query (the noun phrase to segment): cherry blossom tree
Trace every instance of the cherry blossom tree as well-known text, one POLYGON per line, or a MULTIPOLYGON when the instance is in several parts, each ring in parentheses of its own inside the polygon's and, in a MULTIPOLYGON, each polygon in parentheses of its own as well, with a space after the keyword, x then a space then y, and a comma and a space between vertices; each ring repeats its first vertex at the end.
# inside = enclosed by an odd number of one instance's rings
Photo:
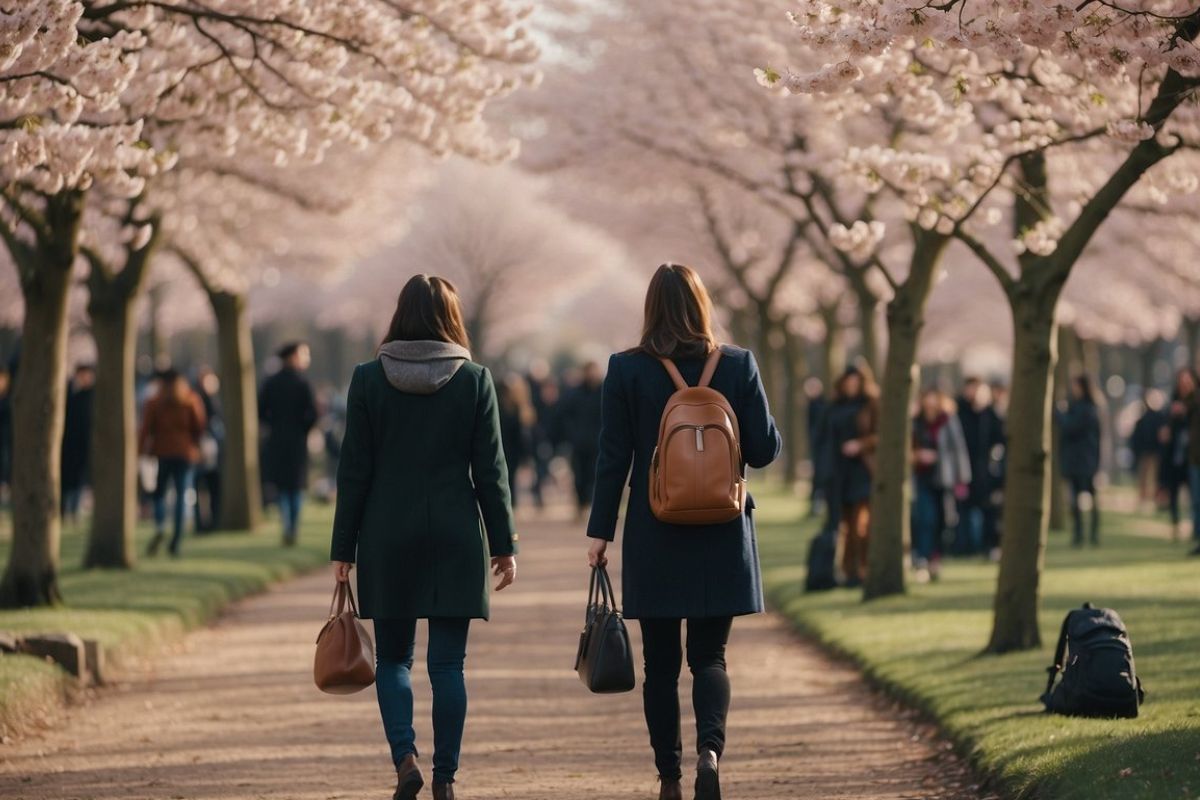
POLYGON ((918 226, 963 241, 992 273, 1008 298, 1015 330, 1003 552, 989 650, 997 652, 1038 646, 1038 591, 1045 537, 1046 458, 1050 393, 1048 389, 1055 359, 1055 314, 1063 286, 1097 231, 1136 184, 1152 200, 1196 189, 1195 156, 1186 149, 1196 141, 1195 89, 1200 83, 1200 57, 1193 41, 1200 30, 1200 12, 1188 3, 1171 0, 1120 3, 1088 2, 1077 4, 1002 2, 983 4, 861 0, 844 4, 810 3, 792 16, 803 64, 787 74, 760 69, 759 81, 807 95, 840 97, 879 107, 900 102, 939 136, 849 149, 845 161, 867 182, 902 196, 918 226), (988 245, 978 224, 1007 218, 1012 227, 1012 259, 988 245))
MULTIPOLYGON (((492 137, 480 114, 488 100, 531 78, 526 67, 537 51, 520 26, 521 13, 502 0, 449 4, 423 0, 292 3, 287 0, 263 0, 218 7, 199 4, 54 0, 17 3, 16 13, 0 17, 0 35, 7 43, 0 69, 5 126, 0 138, 6 182, 3 236, 26 286, 25 341, 43 349, 36 361, 47 366, 22 374, 16 414, 49 397, 51 412, 18 449, 34 462, 16 473, 28 488, 15 515, 18 533, 0 596, 6 604, 33 604, 57 600, 54 563, 57 558, 56 439, 61 426, 63 296, 78 253, 87 193, 101 186, 117 198, 136 198, 149 217, 123 214, 139 230, 129 243, 141 243, 159 205, 152 179, 178 161, 195 172, 256 174, 266 167, 318 161, 339 144, 360 147, 390 138, 412 142, 436 154, 455 152, 488 160, 512 155, 513 142, 492 137)), ((107 301, 122 299, 129 305, 141 283, 132 273, 112 286, 107 301)), ((126 248, 127 266, 144 269, 143 247, 126 248)), ((127 521, 120 521, 119 539, 129 542, 127 521)), ((87 259, 97 268, 102 248, 96 247, 87 259)), ((114 280, 125 268, 98 269, 114 280)), ((119 357, 104 359, 110 365, 128 364, 119 357)), ((121 548, 104 548, 96 553, 120 553, 121 548)))
POLYGON ((370 298, 376 308, 373 319, 385 319, 405 278, 418 271, 441 275, 455 283, 462 296, 468 331, 475 351, 482 357, 498 357, 509 344, 539 328, 545 315, 603 267, 603 260, 615 257, 613 245, 603 235, 571 217, 546 197, 545 181, 508 166, 487 166, 455 159, 442 167, 433 185, 415 200, 410 233, 393 246, 379 250, 351 274, 340 294, 354 298, 370 298))
POLYGON ((137 121, 112 121, 113 112, 134 76, 142 37, 135 32, 99 39, 80 38, 77 26, 85 8, 79 3, 57 0, 33 2, 25 0, 0 17, 0 171, 3 187, 0 211, 0 237, 17 272, 25 303, 22 332, 22 365, 14 391, 13 542, 8 565, 0 584, 0 606, 34 605, 58 602, 59 473, 64 404, 67 300, 82 227, 85 193, 95 185, 104 185, 116 194, 136 195, 155 166, 150 154, 139 146, 142 125, 137 121))

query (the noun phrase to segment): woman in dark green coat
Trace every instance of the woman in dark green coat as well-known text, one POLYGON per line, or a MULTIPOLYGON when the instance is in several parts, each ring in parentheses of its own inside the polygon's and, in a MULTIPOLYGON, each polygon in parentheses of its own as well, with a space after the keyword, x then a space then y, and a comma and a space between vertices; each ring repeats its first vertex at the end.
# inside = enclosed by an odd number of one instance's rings
POLYGON ((463 317, 454 287, 443 279, 418 275, 405 285, 377 360, 357 366, 350 384, 345 435, 338 469, 337 498, 331 552, 336 578, 346 582, 356 562, 361 616, 374 620, 377 662, 376 689, 384 725, 398 775, 395 800, 414 798, 425 783, 416 759, 411 678, 416 620, 429 619, 428 670, 434 694, 433 793, 435 800, 451 800, 466 714, 466 695, 463 668, 470 619, 488 618, 488 560, 502 590, 515 580, 517 545, 494 386, 489 370, 471 361, 463 317))

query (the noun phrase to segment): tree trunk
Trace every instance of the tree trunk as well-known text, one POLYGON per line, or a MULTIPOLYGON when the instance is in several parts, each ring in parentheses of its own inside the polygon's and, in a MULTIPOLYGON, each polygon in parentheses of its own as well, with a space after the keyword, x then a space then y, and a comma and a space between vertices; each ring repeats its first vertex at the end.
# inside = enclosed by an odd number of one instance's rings
POLYGON ((103 469, 93 469, 94 510, 90 535, 84 559, 84 567, 130 568, 135 561, 135 536, 138 513, 137 492, 137 446, 135 380, 135 364, 137 344, 136 302, 144 283, 149 258, 158 234, 142 250, 129 254, 123 270, 109 274, 95 258, 89 277, 89 314, 97 352, 94 419, 91 446, 93 454, 103 454, 103 469))
POLYGON ((915 246, 908 276, 886 308, 889 340, 881 389, 880 419, 871 498, 871 537, 868 552, 868 575, 863 587, 865 600, 903 593, 905 589, 905 557, 910 537, 910 521, 908 487, 912 431, 910 406, 918 375, 917 350, 926 305, 932 289, 934 273, 947 243, 946 237, 923 232, 915 234, 915 246))
MULTIPOLYGON (((1057 532, 1066 530, 1066 495, 1064 483, 1061 479, 1060 434, 1057 420, 1052 416, 1050 420, 1049 452, 1050 460, 1048 483, 1049 510, 1048 529, 1057 532)), ((1053 374, 1053 402, 1065 401, 1069 390, 1070 370, 1073 350, 1072 333, 1066 326, 1059 326, 1056 332, 1058 357, 1053 374)))
POLYGON ((846 363, 846 355, 843 329, 838 319, 839 305, 834 305, 829 307, 821 307, 820 312, 825 330, 825 334, 822 344, 822 361, 821 365, 822 379, 827 392, 844 370, 846 363))
POLYGON ((858 323, 861 341, 860 346, 860 356, 875 375, 879 374, 878 313, 879 299, 864 281, 852 281, 851 285, 856 297, 858 305, 858 323))
POLYGON ((1200 367, 1200 317, 1189 316, 1184 318, 1183 325, 1183 333, 1184 343, 1188 353, 1188 366, 1194 370, 1200 367))
POLYGON ((804 340, 781 325, 781 330, 784 337, 783 360, 783 434, 785 439, 784 464, 784 479, 786 487, 793 488, 798 478, 800 460, 806 446, 807 428, 804 422, 804 394, 801 387, 806 369, 806 358, 804 340))
POLYGON ((996 653, 1039 647, 1041 642, 1038 623, 1039 587, 1047 530, 1046 507, 1048 499, 1047 459, 1052 391, 1049 383, 1057 358, 1057 338, 1053 311, 1058 293, 1027 291, 1023 287, 1010 297, 1014 324, 1014 355, 1008 423, 1009 443, 1003 519, 1002 555, 994 604, 994 624, 987 650, 996 653))
POLYGON ((217 323, 219 375, 221 385, 225 430, 221 476, 222 493, 220 523, 221 529, 252 531, 257 528, 261 515, 261 488, 259 466, 258 412, 253 352, 249 327, 245 312, 245 298, 239 294, 217 290, 208 293, 217 323))
POLYGON ((46 204, 46 224, 53 237, 31 246, 9 242, 10 251, 19 246, 23 250, 11 253, 22 276, 21 282, 25 301, 20 363, 13 394, 12 539, 8 563, 0 584, 0 606, 9 608, 55 604, 62 601, 57 579, 61 530, 61 447, 65 409, 67 325, 68 300, 84 201, 82 193, 71 192, 49 197, 46 204))

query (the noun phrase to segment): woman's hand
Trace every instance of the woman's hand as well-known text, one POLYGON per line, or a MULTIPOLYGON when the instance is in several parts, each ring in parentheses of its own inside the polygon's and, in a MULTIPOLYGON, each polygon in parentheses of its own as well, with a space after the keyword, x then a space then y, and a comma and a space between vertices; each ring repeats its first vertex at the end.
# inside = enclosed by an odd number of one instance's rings
POLYGON ((352 562, 338 561, 333 561, 332 563, 335 580, 341 583, 349 583, 350 573, 354 565, 352 562))
POLYGON ((491 562, 493 575, 500 578, 500 583, 495 587, 495 591, 500 591, 513 583, 516 577, 516 560, 515 556, 510 555, 506 556, 499 556, 492 558, 491 562))
POLYGON ((588 562, 590 567, 606 567, 608 562, 606 554, 608 543, 605 539, 593 538, 588 551, 588 562))
POLYGON ((848 457, 857 457, 862 451, 862 442, 858 439, 847 440, 843 445, 841 449, 843 454, 848 457))

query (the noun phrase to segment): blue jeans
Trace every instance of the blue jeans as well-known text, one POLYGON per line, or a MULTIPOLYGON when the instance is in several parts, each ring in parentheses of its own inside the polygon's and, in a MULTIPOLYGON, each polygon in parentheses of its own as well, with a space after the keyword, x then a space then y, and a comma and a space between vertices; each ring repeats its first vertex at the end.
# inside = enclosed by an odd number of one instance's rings
MULTIPOLYGON (((435 618, 429 620, 429 640, 427 650, 427 666, 433 693, 433 718, 434 740, 433 776, 435 783, 452 784, 458 767, 467 708, 467 695, 463 671, 470 620, 466 618, 435 618)), ((385 732, 397 769, 406 755, 417 755, 413 725, 413 697, 411 670, 414 658, 416 619, 376 619, 374 623, 376 638, 376 690, 385 732)))
POLYGON ((163 532, 166 519, 166 494, 169 485, 175 489, 174 523, 173 536, 170 543, 170 552, 178 553, 183 533, 184 524, 193 483, 194 467, 186 458, 158 458, 158 471, 153 500, 154 515, 156 532, 163 532))
POLYGON ((1193 538, 1200 544, 1200 465, 1193 464, 1189 466, 1189 497, 1193 523, 1193 538))
POLYGON ((941 490, 933 486, 928 481, 917 478, 914 482, 915 491, 912 508, 912 551, 914 562, 921 559, 928 563, 940 550, 940 542, 943 525, 943 500, 941 490))
POLYGON ((278 498, 278 503, 280 510, 284 535, 290 541, 296 538, 303 496, 300 490, 291 491, 280 491, 278 498))

